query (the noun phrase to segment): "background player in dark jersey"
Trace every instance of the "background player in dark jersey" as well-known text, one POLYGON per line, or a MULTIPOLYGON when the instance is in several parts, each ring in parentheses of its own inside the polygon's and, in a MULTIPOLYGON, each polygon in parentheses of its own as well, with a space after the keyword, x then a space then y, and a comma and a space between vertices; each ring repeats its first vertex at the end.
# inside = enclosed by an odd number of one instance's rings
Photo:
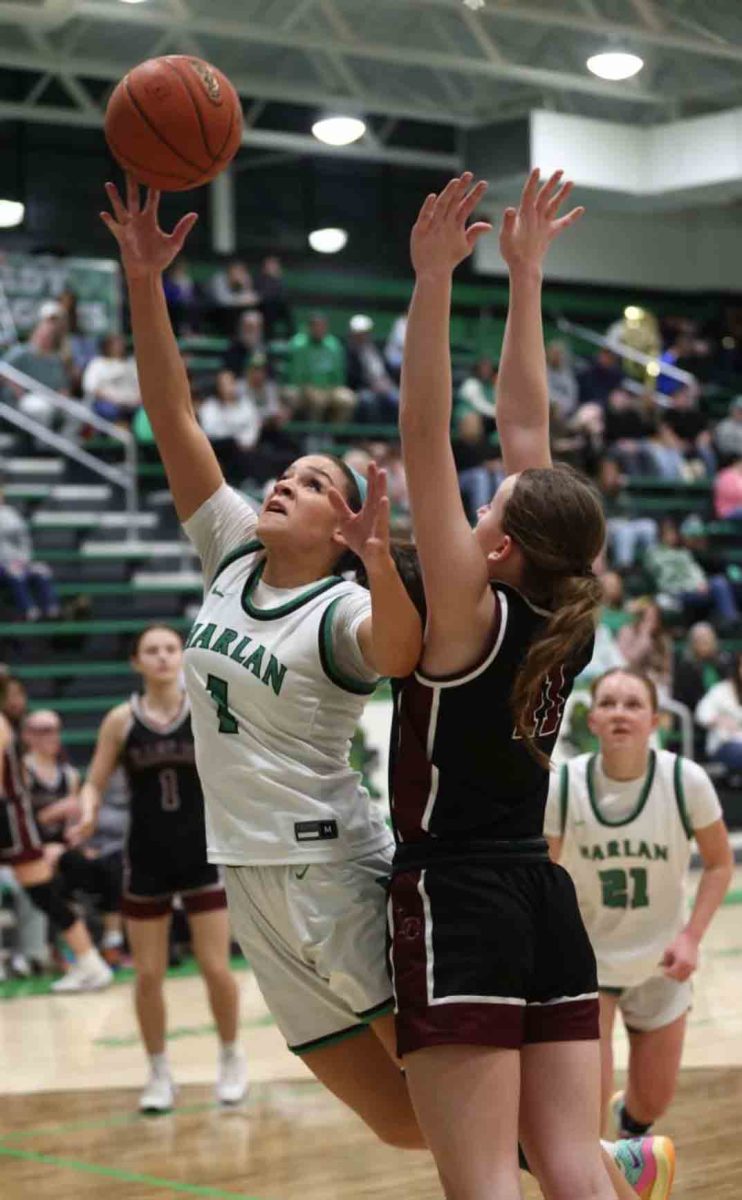
POLYGON ((61 722, 57 713, 51 710, 36 710, 27 716, 22 723, 21 735, 24 748, 23 763, 28 791, 41 838, 45 846, 64 847, 66 827, 79 815, 78 795, 81 777, 76 768, 64 760, 61 739, 61 722))
POLYGON ((225 894, 216 868, 207 862, 202 792, 195 765, 189 705, 182 683, 182 641, 177 631, 157 625, 144 629, 135 642, 132 664, 144 681, 144 691, 109 712, 102 723, 92 764, 81 792, 81 820, 70 839, 82 841, 91 833, 103 792, 116 765, 121 762, 129 779, 131 816, 126 848, 123 908, 136 976, 136 1012, 150 1063, 150 1079, 140 1099, 141 1111, 167 1111, 173 1104, 175 1091, 165 1050, 166 1020, 163 985, 168 959, 168 938, 173 898, 178 894, 188 915, 194 953, 204 978, 221 1043, 216 1097, 223 1103, 237 1103, 245 1095, 247 1080, 244 1057, 237 1042, 239 990, 229 968, 229 929, 225 894))
MULTIPOLYGON (((0 864, 12 867, 17 881, 24 889, 35 906, 45 913, 75 956, 75 961, 65 975, 51 987, 57 993, 97 990, 106 986, 112 981, 112 973, 93 944, 85 924, 65 898, 61 883, 54 875, 52 864, 45 858, 43 844, 35 818, 12 727, 7 718, 0 713, 0 864)), ((0 680, 0 706, 4 681, 0 680)))
POLYGON ((605 539, 602 510, 594 491, 573 471, 551 465, 545 361, 540 307, 542 262, 551 239, 577 219, 581 210, 557 217, 571 185, 560 187, 557 173, 542 190, 535 171, 524 189, 519 210, 507 210, 499 243, 511 274, 510 307, 498 383, 497 422, 508 477, 472 532, 462 506, 450 442, 451 384, 449 329, 452 272, 490 225, 465 226, 485 190, 466 174, 426 200, 413 231, 411 249, 417 280, 407 328, 400 423, 416 540, 421 560, 428 612, 422 667, 402 690, 398 705, 398 750, 394 771, 393 813, 398 841, 390 908, 398 1040, 415 1109, 449 1197, 516 1199, 520 1194, 516 1149, 519 1130, 531 1166, 549 1200, 609 1200, 615 1193, 599 1154, 599 1046, 595 964, 569 878, 548 862, 541 833, 548 781, 548 759, 558 731, 564 699, 590 650, 601 590, 590 569, 605 539))

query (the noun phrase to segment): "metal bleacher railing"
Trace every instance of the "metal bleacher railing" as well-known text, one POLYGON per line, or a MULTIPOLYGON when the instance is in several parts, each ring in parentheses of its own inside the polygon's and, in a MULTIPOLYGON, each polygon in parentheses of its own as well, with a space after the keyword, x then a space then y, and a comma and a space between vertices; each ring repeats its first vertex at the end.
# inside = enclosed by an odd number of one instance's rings
POLYGON ((0 398, 0 419, 19 429, 121 489, 124 493, 127 517, 126 526, 127 540, 134 541, 137 537, 137 518, 139 510, 138 473, 138 455, 136 441, 132 433, 101 417, 84 404, 57 393, 0 358, 0 378, 22 392, 39 395, 55 409, 65 414, 69 419, 62 431, 55 431, 23 412, 5 399, 0 398), (92 427, 120 444, 123 448, 124 462, 120 467, 104 461, 80 446, 70 432, 81 425, 92 427))
MULTIPOLYGON (((610 351, 624 359, 646 367, 660 367, 657 356, 650 355, 626 345, 615 338, 597 333, 589 328, 561 317, 557 320, 557 326, 560 331, 610 351)), ((693 374, 665 361, 661 362, 661 373, 685 385, 696 387, 698 382, 693 374)), ((666 404, 668 398, 656 392, 655 397, 659 403, 666 404)), ((634 388, 639 391, 645 390, 638 381, 634 381, 634 388)))

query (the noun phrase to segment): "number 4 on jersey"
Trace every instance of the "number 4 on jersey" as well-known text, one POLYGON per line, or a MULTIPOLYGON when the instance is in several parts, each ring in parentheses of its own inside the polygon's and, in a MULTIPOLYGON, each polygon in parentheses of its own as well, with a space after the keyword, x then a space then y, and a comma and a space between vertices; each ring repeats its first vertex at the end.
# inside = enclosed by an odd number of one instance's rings
POLYGON ((206 689, 216 703, 218 722, 218 732, 228 734, 238 734, 238 724, 228 705, 228 683, 222 679, 209 674, 206 683, 206 689))
MULTIPOLYGON (((530 736, 535 739, 552 736, 557 732, 564 711, 566 684, 564 668, 560 666, 557 671, 546 676, 542 687, 540 699, 534 712, 533 725, 530 736)), ((513 733, 513 739, 520 740, 521 736, 516 728, 513 733)))

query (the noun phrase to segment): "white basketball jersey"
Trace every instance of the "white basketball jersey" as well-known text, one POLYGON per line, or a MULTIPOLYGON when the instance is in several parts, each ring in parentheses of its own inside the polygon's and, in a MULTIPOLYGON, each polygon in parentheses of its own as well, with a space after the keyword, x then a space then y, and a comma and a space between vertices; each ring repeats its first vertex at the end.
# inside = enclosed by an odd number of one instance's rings
POLYGON ((373 805, 348 761, 350 743, 372 685, 344 677, 334 660, 332 645, 332 617, 337 601, 359 585, 332 576, 319 581, 290 601, 272 608, 257 608, 251 597, 264 569, 259 543, 252 541, 228 555, 215 575, 185 646, 185 672, 192 713, 197 765, 205 796, 208 858, 210 862, 237 865, 338 861, 357 857, 389 843, 390 836, 381 811, 373 805))
POLYGON ((648 770, 633 810, 624 821, 606 821, 599 812, 596 795, 597 756, 585 754, 564 763, 560 769, 560 804, 563 847, 560 861, 574 879, 580 908, 597 960, 600 986, 621 988, 639 985, 657 972, 664 951, 686 922, 685 881, 690 859, 692 830, 685 808, 682 784, 682 758, 667 751, 650 751, 648 770))

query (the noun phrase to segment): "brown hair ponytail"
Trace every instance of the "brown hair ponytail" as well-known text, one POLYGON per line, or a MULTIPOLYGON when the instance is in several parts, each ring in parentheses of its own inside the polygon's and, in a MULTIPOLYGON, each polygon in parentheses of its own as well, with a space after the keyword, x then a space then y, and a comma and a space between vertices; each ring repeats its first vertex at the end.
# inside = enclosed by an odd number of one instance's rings
POLYGON ((534 716, 540 701, 544 680, 576 657, 593 636, 603 596, 600 583, 590 566, 601 551, 605 537, 605 521, 599 497, 588 481, 571 467, 559 463, 551 468, 528 469, 520 474, 503 513, 503 530, 518 544, 524 559, 522 590, 529 600, 548 609, 550 614, 542 631, 529 647, 514 684, 511 703, 516 728, 531 753, 541 765, 548 766, 548 758, 535 744, 534 716))

